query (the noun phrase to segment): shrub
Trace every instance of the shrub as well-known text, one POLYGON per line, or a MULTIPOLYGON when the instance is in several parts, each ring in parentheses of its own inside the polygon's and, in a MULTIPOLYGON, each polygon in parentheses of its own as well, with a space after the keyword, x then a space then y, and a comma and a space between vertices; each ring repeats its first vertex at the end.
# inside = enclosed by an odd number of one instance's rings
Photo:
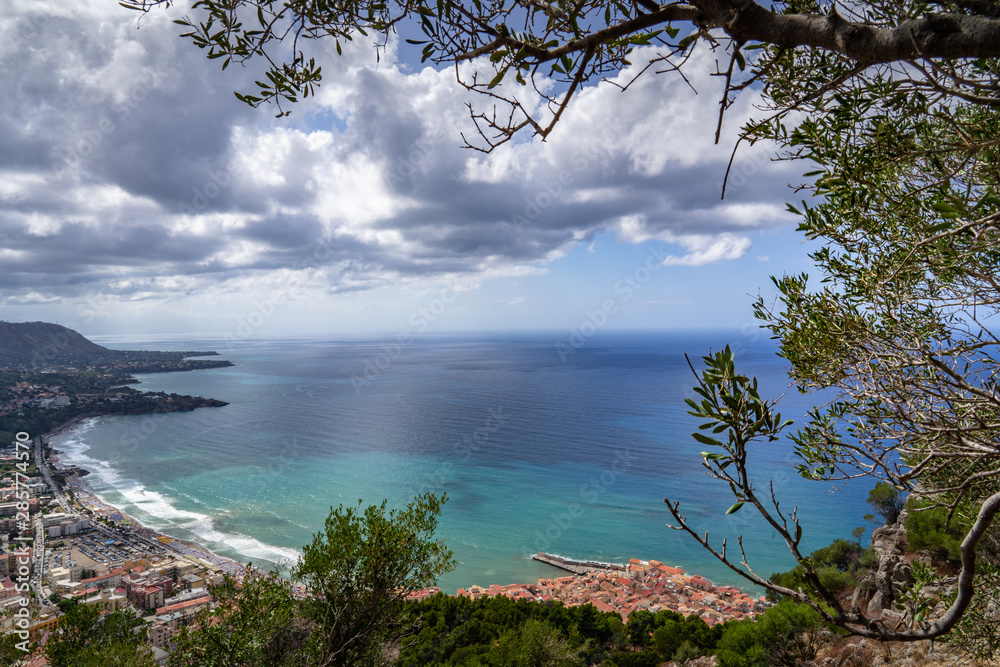
POLYGON ((895 523, 902 511, 905 504, 905 499, 901 492, 886 482, 878 482, 870 492, 867 501, 883 519, 886 525, 895 523))
POLYGON ((814 658, 818 648, 818 634, 822 627, 819 613, 806 605, 786 600, 768 610, 754 620, 728 625, 718 645, 716 656, 719 667, 764 667, 770 665, 779 665, 785 667, 797 667, 814 658))
POLYGON ((909 511, 904 522, 908 544, 913 551, 924 552, 937 562, 960 561, 960 545, 965 533, 964 527, 959 526, 955 517, 949 525, 947 509, 939 507, 931 508, 924 504, 924 508, 916 507, 909 511))

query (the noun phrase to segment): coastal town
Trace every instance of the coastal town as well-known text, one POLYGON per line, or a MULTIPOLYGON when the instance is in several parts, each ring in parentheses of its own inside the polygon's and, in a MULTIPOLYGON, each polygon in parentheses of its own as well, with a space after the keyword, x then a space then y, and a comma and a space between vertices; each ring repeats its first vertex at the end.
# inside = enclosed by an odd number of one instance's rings
MULTIPOLYGON (((486 587, 476 585, 458 589, 456 596, 474 599, 499 596, 543 602, 558 601, 567 606, 592 605, 600 611, 619 614, 626 623, 630 614, 638 610, 647 610, 653 613, 663 610, 674 611, 684 616, 699 615, 709 626, 732 620, 744 619, 766 609, 768 603, 765 597, 753 598, 740 589, 729 586, 717 586, 704 577, 686 574, 683 568, 664 565, 661 561, 632 559, 626 565, 583 563, 545 554, 535 554, 535 559, 575 573, 571 576, 539 579, 535 584, 490 585, 486 587)), ((437 587, 410 593, 407 599, 422 600, 440 592, 437 587)))
MULTIPOLYGON (((156 372, 226 365, 230 362, 186 363, 185 354, 112 352, 84 340, 75 342, 70 331, 57 326, 31 322, 22 329, 1 330, 9 351, 27 330, 35 340, 44 333, 58 353, 39 361, 38 354, 10 354, 0 361, 0 633, 14 634, 22 651, 36 653, 29 665, 39 667, 47 664, 40 649, 57 629, 66 610, 73 605, 92 605, 105 614, 125 609, 144 620, 149 651, 157 664, 166 664, 181 629, 198 622, 198 612, 215 608, 212 590, 228 576, 242 582, 247 567, 197 545, 153 531, 89 491, 84 481, 87 471, 63 463, 49 444, 53 437, 101 415, 184 410, 226 404, 210 399, 136 391, 124 385, 136 382, 131 372, 156 372)), ((535 583, 474 585, 456 590, 455 596, 473 599, 500 597, 573 607, 587 604, 628 621, 632 612, 669 610, 685 616, 696 615, 710 625, 751 617, 768 605, 763 598, 754 599, 735 587, 713 585, 709 580, 656 560, 634 560, 620 564, 575 561, 541 552, 533 557, 571 575, 539 579, 535 583)), ((410 592, 405 599, 419 601, 443 593, 438 587, 410 592)), ((296 594, 304 596, 304 588, 295 585, 296 594)))
POLYGON ((25 473, 6 473, 0 479, 0 612, 3 632, 16 634, 29 647, 39 646, 58 627, 64 603, 91 605, 109 613, 128 607, 146 619, 149 642, 158 664, 165 664, 171 637, 211 601, 210 586, 221 583, 225 574, 241 578, 245 571, 243 565, 199 547, 152 531, 84 489, 71 469, 63 467, 56 456, 43 458, 42 438, 34 438, 28 449, 17 446, 26 440, 0 450, 0 466, 31 462, 25 473), (53 472, 68 480, 64 488, 53 482, 53 472))
MULTIPOLYGON (((0 633, 14 634, 22 651, 37 651, 58 627, 67 605, 92 605, 105 614, 128 608, 146 621, 150 651, 158 665, 166 663, 171 638, 211 601, 210 586, 222 583, 224 575, 243 577, 245 566, 195 545, 155 532, 89 492, 81 481, 86 471, 61 464, 48 439, 89 419, 105 415, 182 411, 227 405, 218 400, 158 392, 141 392, 126 386, 138 382, 132 374, 182 371, 231 366, 227 360, 188 359, 192 356, 213 356, 216 352, 163 352, 110 350, 92 343, 74 331, 58 325, 39 322, 15 324, 0 321, 0 633)), ((47 664, 40 654, 29 663, 34 667, 47 664)))
MULTIPOLYGON (((86 490, 72 468, 65 467, 43 444, 43 438, 33 438, 29 458, 42 463, 23 474, 8 473, 0 477, 0 609, 2 632, 15 633, 32 647, 43 643, 58 626, 65 601, 94 606, 108 613, 128 607, 146 620, 149 646, 158 664, 167 664, 174 636, 184 627, 194 622, 199 611, 214 604, 210 587, 220 584, 226 574, 240 579, 246 571, 242 564, 197 546, 153 531, 86 490), (66 480, 64 487, 53 481, 53 472, 66 480), (21 500, 26 489, 29 500, 21 500)), ((631 612, 669 610, 685 615, 698 615, 709 625, 750 617, 767 607, 764 598, 753 598, 737 588, 712 584, 709 580, 655 560, 633 559, 626 564, 584 563, 539 553, 534 558, 574 574, 540 579, 536 583, 477 586, 458 589, 455 595, 475 599, 498 596, 574 606, 590 604, 600 611, 619 614, 626 623, 631 612)), ((0 450, 0 467, 26 461, 18 442, 0 450)), ((438 587, 410 592, 408 600, 423 600, 442 592, 438 587)))

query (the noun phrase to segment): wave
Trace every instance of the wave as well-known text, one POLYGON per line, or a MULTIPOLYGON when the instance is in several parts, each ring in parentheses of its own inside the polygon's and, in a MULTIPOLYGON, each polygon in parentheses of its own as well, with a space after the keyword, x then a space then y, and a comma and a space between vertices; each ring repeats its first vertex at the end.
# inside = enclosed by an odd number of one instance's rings
POLYGON ((214 523, 210 520, 201 525, 193 528, 190 531, 203 540, 208 546, 221 545, 255 562, 261 560, 276 564, 293 565, 298 561, 301 555, 298 551, 294 549, 266 544, 255 538, 235 533, 225 533, 215 528, 214 523))
POLYGON ((60 453, 67 452, 71 452, 76 453, 88 450, 91 447, 83 441, 82 436, 86 433, 94 428, 100 421, 100 417, 92 417, 83 420, 74 425, 70 429, 55 436, 52 440, 52 444, 60 453))
POLYGON ((227 533, 216 529, 211 515, 175 507, 171 498, 148 488, 136 480, 124 477, 110 462, 92 457, 86 453, 91 447, 80 436, 95 425, 91 423, 84 428, 76 429, 58 444, 59 451, 63 453, 62 461, 87 470, 95 479, 88 477, 84 481, 97 496, 112 490, 127 502, 117 503, 101 498, 127 513, 132 514, 148 527, 167 534, 186 531, 198 537, 205 547, 215 550, 224 549, 246 560, 263 560, 277 564, 293 564, 300 558, 300 553, 294 549, 266 544, 255 538, 236 533, 227 533))

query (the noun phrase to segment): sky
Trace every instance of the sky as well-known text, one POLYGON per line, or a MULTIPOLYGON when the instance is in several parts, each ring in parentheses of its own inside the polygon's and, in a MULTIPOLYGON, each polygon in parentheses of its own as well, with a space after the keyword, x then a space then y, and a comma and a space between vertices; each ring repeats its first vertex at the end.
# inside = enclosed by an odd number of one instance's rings
MULTIPOLYGON (((804 164, 772 161, 772 147, 740 148, 725 199, 720 198, 722 181, 740 124, 754 112, 759 93, 748 91, 728 110, 720 144, 713 143, 722 86, 711 51, 697 50, 684 75, 644 74, 624 92, 607 81, 585 86, 546 142, 526 135, 487 154, 464 148, 461 133, 473 131, 465 103, 486 104, 456 83, 454 69, 420 66, 418 48, 394 40, 377 61, 371 43, 355 39, 338 57, 332 43, 320 46, 324 80, 316 97, 292 107, 292 116, 276 119, 274 107, 252 109, 235 98, 233 91, 251 92, 261 71, 234 65, 224 71, 179 34, 184 5, 141 16, 111 0, 36 1, 0 4, 0 320, 55 321, 90 335, 184 333, 237 337, 546 329, 570 332, 587 321, 602 329, 751 327, 753 298, 773 296, 769 276, 809 270, 806 248, 784 203, 801 199, 790 186, 801 183, 804 164)), ((657 51, 641 48, 615 82, 629 82, 657 51)))

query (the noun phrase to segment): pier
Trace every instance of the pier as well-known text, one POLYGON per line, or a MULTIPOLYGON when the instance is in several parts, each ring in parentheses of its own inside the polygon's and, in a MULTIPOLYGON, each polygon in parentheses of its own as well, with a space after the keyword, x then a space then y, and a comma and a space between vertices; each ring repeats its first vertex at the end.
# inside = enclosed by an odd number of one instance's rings
POLYGON ((607 572, 627 572, 627 566, 613 563, 604 563, 593 561, 578 561, 543 553, 538 553, 532 556, 533 559, 576 574, 587 574, 594 571, 607 572))

